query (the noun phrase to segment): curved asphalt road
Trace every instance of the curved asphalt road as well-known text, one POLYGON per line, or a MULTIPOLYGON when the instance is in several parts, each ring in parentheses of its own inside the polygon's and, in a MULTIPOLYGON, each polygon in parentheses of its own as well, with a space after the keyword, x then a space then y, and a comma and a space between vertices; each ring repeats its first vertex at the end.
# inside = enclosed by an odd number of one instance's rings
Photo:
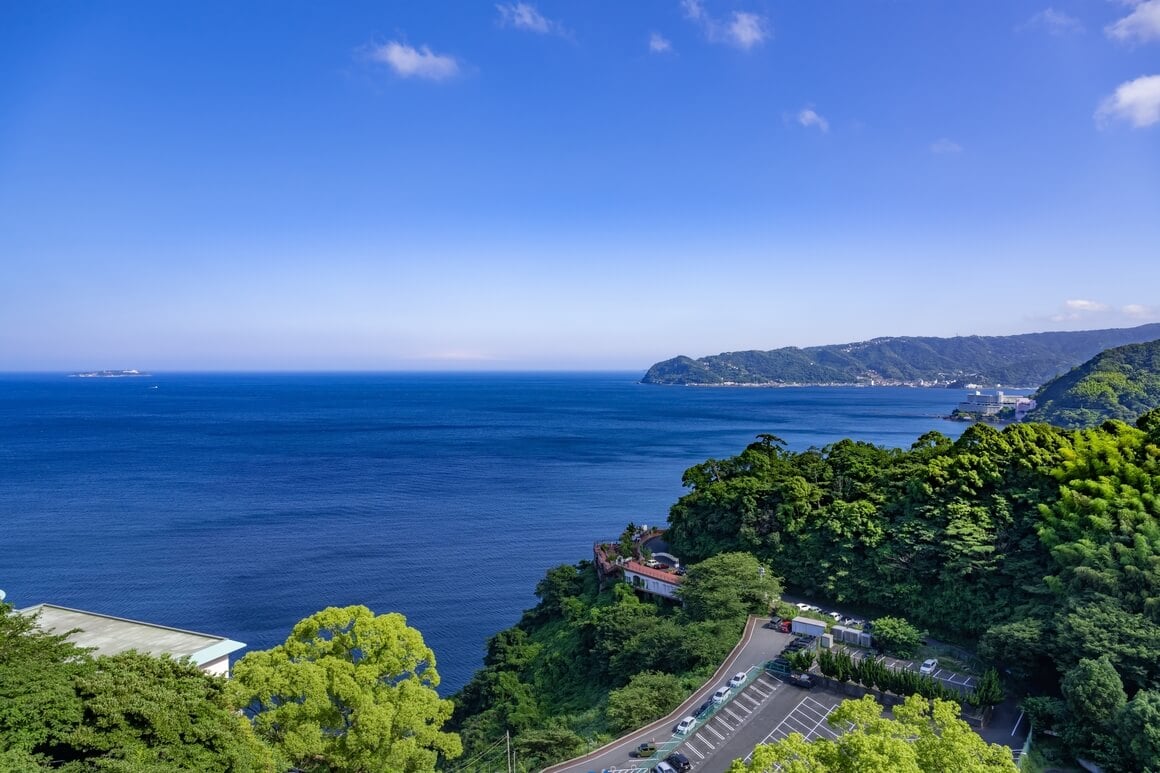
POLYGON ((583 773, 623 767, 631 751, 643 742, 652 740, 662 744, 672 736, 675 725, 684 717, 690 714, 733 674, 754 667, 760 668, 766 662, 778 656, 782 650, 793 638, 790 634, 784 634, 762 626, 769 618, 752 616, 748 620, 740 641, 711 678, 671 714, 612 742, 584 756, 546 768, 542 773, 583 773))

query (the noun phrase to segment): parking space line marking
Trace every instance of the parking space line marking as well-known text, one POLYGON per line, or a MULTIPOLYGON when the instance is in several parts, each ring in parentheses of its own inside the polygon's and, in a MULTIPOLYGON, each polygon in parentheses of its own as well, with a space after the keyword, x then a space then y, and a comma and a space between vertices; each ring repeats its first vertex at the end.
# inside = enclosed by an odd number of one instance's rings
POLYGON ((701 759, 705 759, 705 755, 702 754, 699 749, 698 749, 690 743, 685 744, 686 749, 693 752, 697 756, 701 759))
MULTIPOLYGON (((726 714, 727 713, 739 724, 745 720, 741 717, 734 713, 728 706, 725 710, 726 714)), ((747 709, 746 714, 750 713, 747 709)))
POLYGON ((760 702, 748 695, 739 696, 743 698, 755 708, 760 706, 760 702))
POLYGON ((698 737, 698 741, 702 743, 710 749, 715 749, 716 747, 710 742, 706 739, 702 737, 698 737))
MULTIPOLYGON (((711 725, 705 725, 706 729, 710 730, 713 734, 717 736, 719 740, 723 741, 725 740, 725 736, 721 734, 718 730, 711 725)), ((730 731, 733 728, 729 728, 730 731)))

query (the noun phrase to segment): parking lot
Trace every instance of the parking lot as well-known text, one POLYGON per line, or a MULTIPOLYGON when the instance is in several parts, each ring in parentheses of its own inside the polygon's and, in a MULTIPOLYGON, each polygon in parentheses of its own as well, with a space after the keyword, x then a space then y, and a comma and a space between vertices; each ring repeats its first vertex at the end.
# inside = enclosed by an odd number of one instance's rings
MULTIPOLYGON (((977 681, 975 677, 958 673, 948 669, 938 668, 930 676, 953 686, 960 687, 967 691, 973 689, 977 681)), ((919 671, 920 665, 908 660, 901 660, 884 656, 877 658, 890 669, 897 670, 919 671)))
POLYGON ((770 698, 785 685, 754 668, 754 675, 746 686, 732 692, 726 701, 712 709, 707 719, 702 719, 688 735, 674 734, 662 741, 657 739, 658 752, 649 758, 640 760, 626 760, 612 767, 603 769, 611 773, 642 773, 652 770, 658 761, 674 751, 679 751, 685 754, 693 764, 693 770, 702 770, 703 764, 746 723, 762 709, 770 698))
POLYGON ((690 734, 678 748, 696 765, 697 761, 702 761, 714 755, 719 746, 723 745, 735 732, 757 710, 778 690, 784 687, 781 683, 763 674, 730 701, 719 708, 712 718, 690 734))
POLYGON ((832 728, 827 721, 828 717, 840 703, 840 699, 835 696, 828 700, 824 697, 820 700, 814 697, 805 697, 760 743, 772 743, 783 739, 796 732, 800 734, 810 741, 820 738, 836 739, 841 731, 832 728))

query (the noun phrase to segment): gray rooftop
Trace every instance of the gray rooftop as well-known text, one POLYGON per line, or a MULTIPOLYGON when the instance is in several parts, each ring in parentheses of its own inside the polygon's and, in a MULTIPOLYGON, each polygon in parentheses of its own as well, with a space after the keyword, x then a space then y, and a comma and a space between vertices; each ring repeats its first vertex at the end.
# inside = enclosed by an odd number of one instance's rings
POLYGON ((95 655, 112 655, 132 649, 155 655, 168 654, 175 657, 188 657, 199 666, 243 648, 244 644, 227 638, 48 604, 42 604, 19 610, 21 614, 36 615, 39 627, 47 632, 62 633, 77 629, 68 639, 79 647, 95 648, 95 655))

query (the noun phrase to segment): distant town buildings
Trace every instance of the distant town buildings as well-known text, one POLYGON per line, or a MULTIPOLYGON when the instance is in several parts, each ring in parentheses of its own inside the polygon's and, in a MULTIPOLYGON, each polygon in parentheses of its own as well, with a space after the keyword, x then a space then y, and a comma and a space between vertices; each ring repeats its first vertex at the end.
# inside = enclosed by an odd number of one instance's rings
POLYGON ((957 417, 981 419, 994 418, 1021 421, 1027 413, 1035 408, 1035 400, 1025 396, 1007 395, 1000 391, 990 394, 976 390, 966 396, 965 400, 959 403, 954 412, 957 417))

